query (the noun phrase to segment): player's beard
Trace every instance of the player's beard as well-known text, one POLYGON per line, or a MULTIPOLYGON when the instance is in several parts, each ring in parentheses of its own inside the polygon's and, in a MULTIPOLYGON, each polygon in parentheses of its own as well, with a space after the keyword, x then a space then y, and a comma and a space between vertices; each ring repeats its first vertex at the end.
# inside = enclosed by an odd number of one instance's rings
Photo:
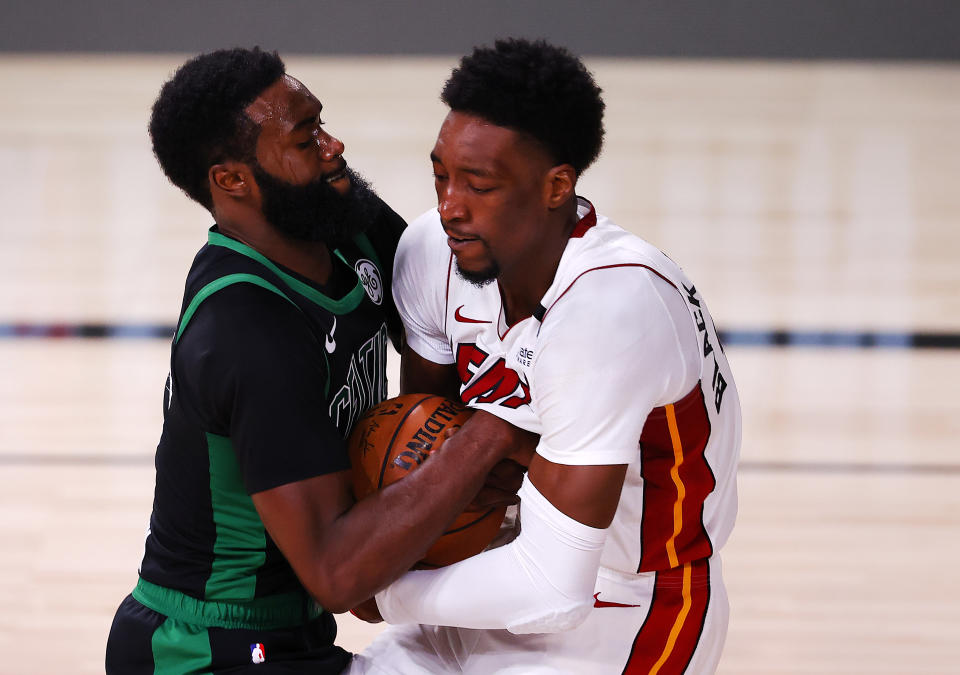
POLYGON ((301 186, 295 185, 275 177, 258 165, 253 165, 253 171, 262 195, 262 208, 266 220, 284 235, 292 239, 304 241, 323 241, 333 245, 346 241, 367 229, 381 208, 381 202, 367 181, 350 168, 344 168, 350 180, 350 190, 343 196, 322 179, 301 186))
POLYGON ((495 280, 500 275, 500 269, 497 261, 491 260, 488 266, 481 270, 476 271, 468 270, 464 270, 457 262, 456 267, 456 271, 459 276, 470 283, 479 288, 483 288, 495 280))

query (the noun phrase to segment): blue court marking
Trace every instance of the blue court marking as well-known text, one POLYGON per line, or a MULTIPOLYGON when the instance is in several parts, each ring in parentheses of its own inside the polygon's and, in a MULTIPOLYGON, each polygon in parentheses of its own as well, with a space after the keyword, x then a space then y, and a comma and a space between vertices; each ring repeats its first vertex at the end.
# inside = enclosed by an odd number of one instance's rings
POLYGON ((16 323, 0 323, 0 339, 33 338, 90 338, 145 339, 172 339, 176 329, 175 325, 143 323, 121 323, 117 324, 95 323, 35 323, 20 322, 16 323))
POLYGON ((854 349, 872 348, 893 349, 960 349, 960 333, 923 331, 914 332, 823 330, 719 330, 719 338, 724 345, 742 347, 780 347, 854 349))
MULTIPOLYGON (((910 331, 794 330, 767 330, 732 329, 719 331, 720 340, 725 346, 770 348, 867 349, 960 349, 960 332, 910 331)), ((37 338, 97 338, 120 339, 157 339, 170 340, 175 331, 175 324, 141 323, 43 323, 11 322, 0 324, 0 339, 37 338)))

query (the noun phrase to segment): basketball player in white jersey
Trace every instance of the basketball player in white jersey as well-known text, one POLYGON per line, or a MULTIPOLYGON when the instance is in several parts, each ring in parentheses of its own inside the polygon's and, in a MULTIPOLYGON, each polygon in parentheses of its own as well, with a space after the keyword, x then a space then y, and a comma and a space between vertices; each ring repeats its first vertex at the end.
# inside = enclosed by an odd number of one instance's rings
POLYGON ((451 394, 541 437, 520 491, 520 534, 510 543, 441 570, 412 571, 376 595, 377 612, 391 625, 352 665, 353 673, 709 673, 715 670, 727 632, 728 610, 719 553, 733 526, 737 509, 736 476, 741 430, 739 402, 731 372, 701 293, 674 262, 648 243, 616 226, 575 193, 578 177, 598 155, 603 137, 601 92, 581 62, 566 51, 541 42, 507 40, 463 58, 444 87, 442 99, 451 107, 432 152, 439 207, 421 216, 403 235, 396 259, 394 293, 407 331, 401 389, 451 394))

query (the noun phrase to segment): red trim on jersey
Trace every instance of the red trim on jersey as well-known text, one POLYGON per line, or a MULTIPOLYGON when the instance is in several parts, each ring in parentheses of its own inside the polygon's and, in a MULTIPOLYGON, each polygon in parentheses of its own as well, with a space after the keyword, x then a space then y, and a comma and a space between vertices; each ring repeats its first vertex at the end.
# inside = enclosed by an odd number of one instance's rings
POLYGON ((591 202, 583 197, 578 197, 578 203, 580 199, 590 207, 586 215, 578 221, 570 235, 570 238, 582 238, 586 232, 597 224, 597 218, 595 210, 591 202))
POLYGON ((454 255, 451 249, 449 256, 448 268, 445 292, 444 323, 443 330, 444 328, 444 334, 449 335, 447 331, 447 319, 449 307, 449 296, 451 275, 454 262, 454 255))
MULTIPOLYGON (((501 336, 499 329, 501 315, 504 319, 503 324, 506 325, 506 321, 503 303, 503 293, 499 292, 500 301, 500 308, 497 316, 496 325, 496 332, 500 341, 502 342, 513 327, 513 326, 507 324, 507 328, 501 336)), ((499 280, 496 280, 497 286, 499 290, 499 280)), ((521 322, 517 321, 514 325, 521 322)))
MULTIPOLYGON (((531 317, 533 315, 529 315, 518 320, 513 325, 508 325, 502 336, 499 331, 500 319, 502 315, 504 318, 504 326, 506 322, 503 304, 503 294, 500 293, 501 304, 500 305, 500 309, 498 313, 496 324, 496 329, 499 340, 502 342, 513 328, 531 317)), ((499 281, 497 281, 498 289, 499 291, 499 281)))
POLYGON ((674 404, 653 409, 647 419, 640 438, 641 472, 643 479, 643 509, 640 532, 642 547, 638 573, 670 569, 686 562, 708 557, 713 554, 713 547, 703 523, 703 507, 705 498, 715 489, 716 480, 703 455, 711 430, 702 388, 699 382, 692 391, 674 404))
POLYGON ((697 560, 673 569, 657 573, 650 609, 644 622, 637 634, 622 675, 645 675, 657 673, 683 673, 689 664, 700 639, 710 599, 710 573, 708 560, 697 560))
POLYGON ((672 287, 679 292, 680 291, 673 282, 655 269, 647 265, 636 263, 621 263, 595 267, 585 270, 579 274, 545 311, 541 324, 545 320, 546 316, 552 308, 573 286, 581 277, 590 272, 607 269, 627 267, 635 267, 644 268, 653 273, 662 279, 672 287))
POLYGON ((614 602, 605 601, 599 599, 600 592, 598 592, 593 595, 595 601, 594 606, 596 608, 629 608, 640 607, 643 605, 631 604, 625 604, 614 602))

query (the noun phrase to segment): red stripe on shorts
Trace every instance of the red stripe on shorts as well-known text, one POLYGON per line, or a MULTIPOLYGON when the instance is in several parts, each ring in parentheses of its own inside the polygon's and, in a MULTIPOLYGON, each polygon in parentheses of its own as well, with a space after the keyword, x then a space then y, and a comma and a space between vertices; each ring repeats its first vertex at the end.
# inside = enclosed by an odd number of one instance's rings
POLYGON ((623 675, 671 675, 683 673, 689 664, 700 638, 710 598, 709 562, 705 559, 691 562, 670 570, 657 573, 651 606, 650 610, 634 641, 629 658, 623 670, 623 675))

